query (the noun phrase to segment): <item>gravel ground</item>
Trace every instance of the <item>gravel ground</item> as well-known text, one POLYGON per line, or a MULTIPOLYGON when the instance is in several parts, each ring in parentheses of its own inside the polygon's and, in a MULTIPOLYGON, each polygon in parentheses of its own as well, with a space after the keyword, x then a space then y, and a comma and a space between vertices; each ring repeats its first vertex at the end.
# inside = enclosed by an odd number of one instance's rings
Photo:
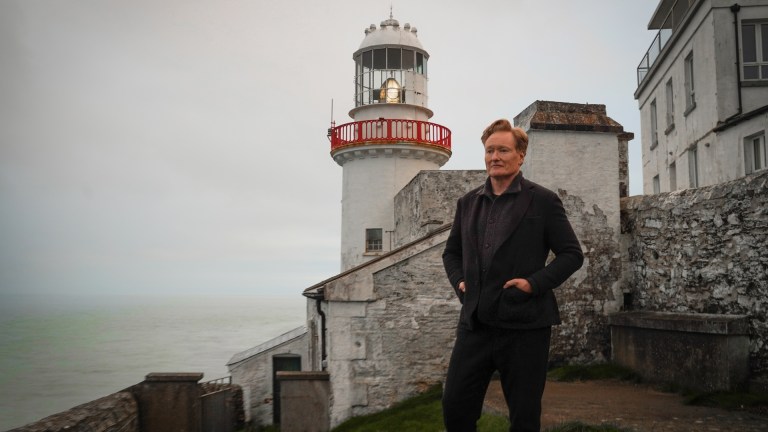
MULTIPOLYGON (((681 395, 661 392, 648 386, 616 381, 559 382, 548 381, 543 398, 542 429, 577 420, 592 425, 609 424, 641 432, 661 432, 721 431, 745 432, 768 431, 768 416, 738 411, 729 411, 713 408, 684 405, 681 395)), ((506 405, 498 381, 492 381, 486 397, 485 406, 487 411, 503 415, 507 414, 506 405)))

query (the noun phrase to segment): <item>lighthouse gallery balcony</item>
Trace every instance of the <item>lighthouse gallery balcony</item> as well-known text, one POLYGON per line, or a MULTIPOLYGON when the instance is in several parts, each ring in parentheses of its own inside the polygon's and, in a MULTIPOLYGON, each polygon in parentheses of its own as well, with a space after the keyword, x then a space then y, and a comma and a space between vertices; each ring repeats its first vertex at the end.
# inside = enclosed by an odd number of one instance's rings
POLYGON ((451 153, 451 133, 449 129, 441 125, 424 121, 401 119, 378 119, 352 122, 328 129, 331 143, 331 154, 333 155, 339 151, 359 146, 383 144, 401 144, 425 147, 443 152, 448 157, 451 153))

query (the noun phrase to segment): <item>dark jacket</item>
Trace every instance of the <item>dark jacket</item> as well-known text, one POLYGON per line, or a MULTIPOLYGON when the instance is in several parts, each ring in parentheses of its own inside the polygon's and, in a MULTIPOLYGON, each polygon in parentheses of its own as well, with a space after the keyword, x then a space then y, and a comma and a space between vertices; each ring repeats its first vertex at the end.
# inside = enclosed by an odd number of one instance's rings
POLYGON ((521 177, 521 188, 507 222, 494 251, 484 278, 479 267, 477 230, 480 205, 486 186, 482 186, 468 193, 458 200, 454 222, 443 255, 443 261, 448 278, 462 304, 461 322, 472 328, 476 325, 475 313, 478 306, 480 290, 492 290, 498 307, 496 311, 497 322, 493 325, 506 328, 525 329, 546 327, 560 323, 559 311, 553 290, 580 268, 583 262, 583 254, 578 240, 568 220, 561 201, 555 193, 535 183, 521 177), (526 278, 534 291, 530 294, 513 287, 503 289, 504 283, 515 278, 526 278), (460 281, 465 281, 466 292, 462 293, 458 288, 460 281), (556 257, 549 263, 545 264, 551 250, 556 257))

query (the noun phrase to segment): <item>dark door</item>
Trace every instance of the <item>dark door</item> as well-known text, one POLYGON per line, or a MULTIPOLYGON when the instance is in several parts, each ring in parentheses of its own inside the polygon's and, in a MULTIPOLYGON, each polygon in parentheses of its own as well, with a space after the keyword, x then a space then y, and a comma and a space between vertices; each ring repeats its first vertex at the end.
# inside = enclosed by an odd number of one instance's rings
POLYGON ((280 422, 281 411, 280 406, 280 383, 277 377, 277 372, 282 371, 301 371, 301 357, 297 355, 292 355, 288 356, 273 356, 273 424, 279 424, 280 422))

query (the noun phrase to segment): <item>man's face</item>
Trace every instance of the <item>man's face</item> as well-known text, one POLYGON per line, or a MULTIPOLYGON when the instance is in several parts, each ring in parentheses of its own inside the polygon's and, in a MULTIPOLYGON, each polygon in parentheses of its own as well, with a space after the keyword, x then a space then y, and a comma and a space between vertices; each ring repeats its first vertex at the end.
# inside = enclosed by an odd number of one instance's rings
POLYGON ((488 137, 484 145, 485 149, 485 162, 488 175, 492 178, 499 180, 510 179, 517 175, 524 160, 525 154, 518 151, 513 133, 509 131, 500 131, 494 133, 488 137))

